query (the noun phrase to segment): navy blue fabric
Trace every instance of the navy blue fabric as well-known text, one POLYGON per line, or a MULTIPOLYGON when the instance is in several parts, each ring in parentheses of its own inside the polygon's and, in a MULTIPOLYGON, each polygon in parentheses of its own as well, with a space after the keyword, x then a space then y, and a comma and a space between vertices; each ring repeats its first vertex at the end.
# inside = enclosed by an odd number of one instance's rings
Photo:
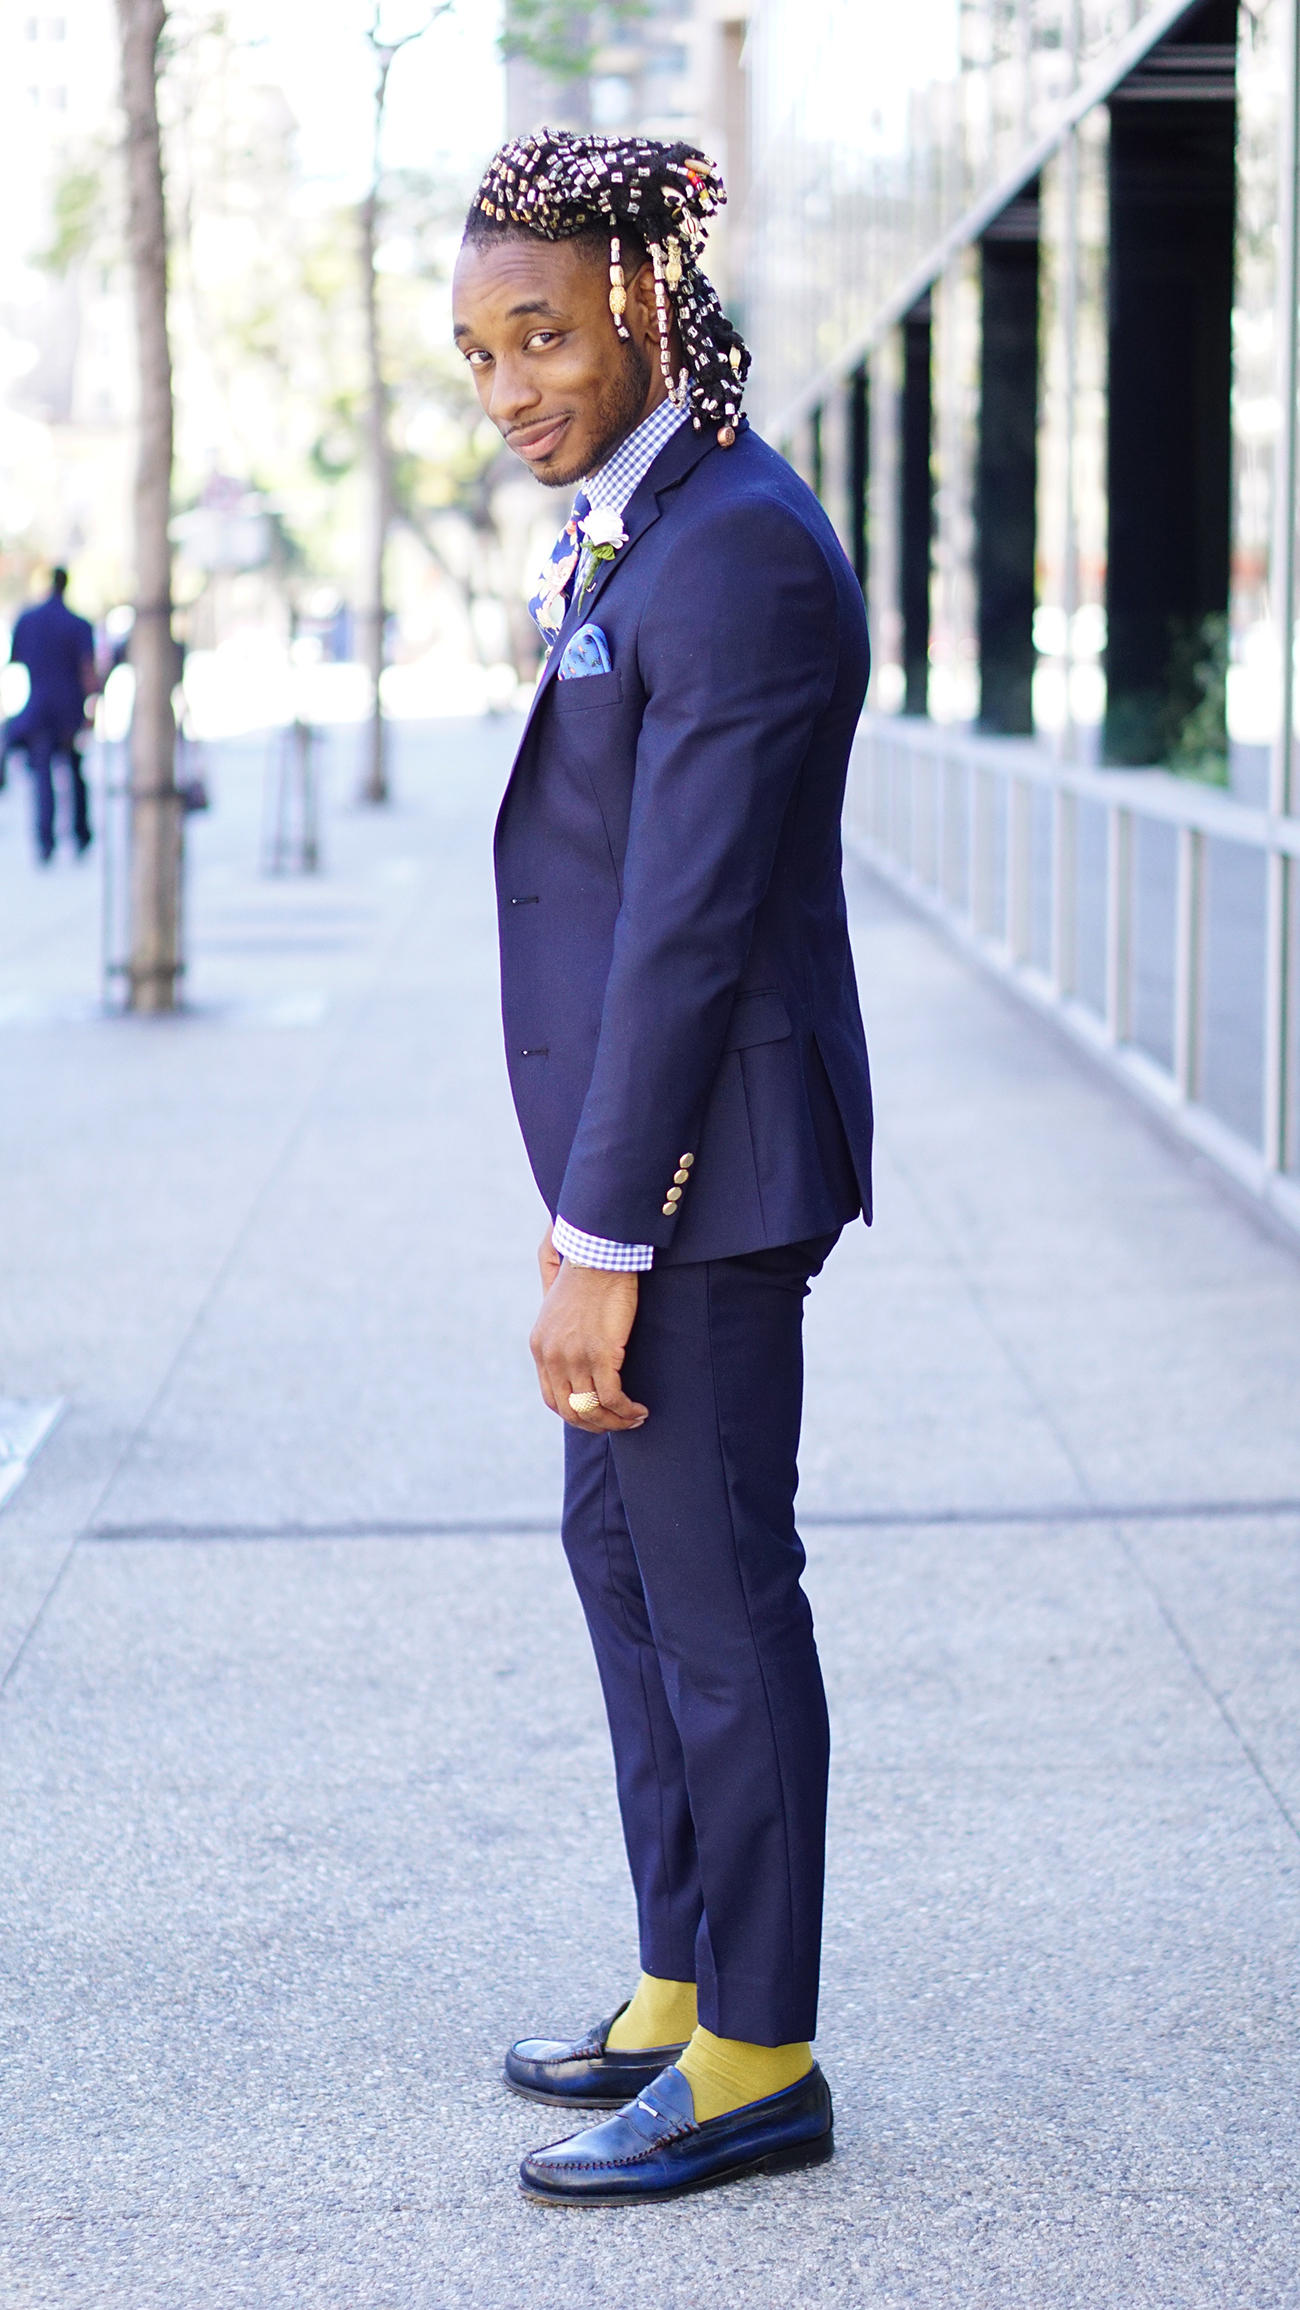
POLYGON ((816 2030, 829 1728, 794 1513, 802 1390, 802 1310, 808 1284, 833 1245, 834 1236, 711 1263, 658 1265, 643 1277, 624 1373, 627 1389, 651 1411, 640 1430, 605 1437, 567 1427, 563 1542, 592 1637, 609 1719, 625 1840, 637 1899, 642 1968, 663 1979, 697 1981, 700 2022, 717 2034, 774 2046, 813 2038, 816 2030))
POLYGON ((870 662, 861 592, 822 509, 791 467, 745 427, 730 451, 685 426, 667 443, 624 512, 628 543, 569 612, 541 681, 497 822, 496 849, 506 1044, 513 1094, 534 1173, 548 1208, 590 1235, 656 1246, 656 1264, 709 1260, 828 1233, 870 1206, 871 1102, 866 1049, 848 939, 841 875, 840 823, 848 758, 870 662), (597 604, 613 670, 571 682, 554 679, 567 640, 597 604), (675 1216, 662 1209, 684 1151, 697 1157, 675 1216))
POLYGON ((90 624, 70 611, 58 595, 51 595, 46 601, 21 613, 14 628, 10 653, 12 661, 27 667, 31 684, 28 702, 7 724, 6 744, 24 748, 32 734, 44 734, 58 750, 64 749, 82 726, 86 693, 83 673, 94 661, 94 635, 90 624))
POLYGON ((88 792, 78 746, 71 740, 58 744, 44 728, 39 728, 23 741, 33 782, 37 847, 42 857, 48 860, 56 847, 56 802, 53 771, 54 760, 60 756, 66 762, 71 790, 73 833, 78 849, 84 850, 91 841, 88 792))

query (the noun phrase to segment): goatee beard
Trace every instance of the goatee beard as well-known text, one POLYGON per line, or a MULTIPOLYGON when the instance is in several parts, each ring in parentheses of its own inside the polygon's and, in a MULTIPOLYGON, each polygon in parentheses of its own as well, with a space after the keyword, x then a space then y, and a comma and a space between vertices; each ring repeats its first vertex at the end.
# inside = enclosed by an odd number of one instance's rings
POLYGON ((596 412, 597 436, 583 463, 564 473, 547 478, 547 486, 567 487, 600 469, 636 428, 644 412, 651 381, 651 365, 645 354, 635 344, 623 348, 624 357, 619 370, 612 380, 608 397, 603 397, 596 412))

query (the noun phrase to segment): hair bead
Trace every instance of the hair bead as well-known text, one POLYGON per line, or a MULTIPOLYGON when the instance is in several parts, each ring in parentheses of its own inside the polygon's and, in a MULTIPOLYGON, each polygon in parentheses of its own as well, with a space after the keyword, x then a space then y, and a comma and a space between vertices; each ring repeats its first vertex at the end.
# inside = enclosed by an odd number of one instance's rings
POLYGON ((621 261, 621 247, 619 235, 611 235, 609 271, 610 286, 608 301, 617 334, 626 341, 630 341, 630 333, 623 318, 627 302, 624 273, 621 261))

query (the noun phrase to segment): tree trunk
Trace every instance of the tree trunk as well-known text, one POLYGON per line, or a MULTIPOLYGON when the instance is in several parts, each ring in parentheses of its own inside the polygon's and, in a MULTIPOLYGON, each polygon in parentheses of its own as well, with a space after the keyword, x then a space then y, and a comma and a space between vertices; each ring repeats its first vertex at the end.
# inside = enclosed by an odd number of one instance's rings
POLYGON ((166 18, 166 0, 116 0, 121 48, 121 86, 127 138, 128 240, 133 279, 139 379, 139 445, 134 497, 136 608, 130 653, 137 681, 131 743, 131 937, 128 1005, 137 1012, 165 1012, 175 1008, 181 963, 182 809, 175 785, 175 725, 171 699, 179 667, 172 631, 170 518, 173 451, 172 373, 167 326, 167 247, 157 93, 158 49, 166 18))
MULTIPOLYGON (((385 644, 385 556, 391 517, 391 480, 389 468, 387 392, 383 375, 375 259, 379 194, 377 162, 375 179, 359 213, 359 229, 368 370, 368 392, 365 438, 365 464, 368 499, 364 545, 363 594, 360 619, 362 656, 372 679, 372 706, 361 798, 379 805, 389 800, 386 752, 386 732, 380 690, 385 644)), ((376 103, 382 114, 383 85, 376 103)))

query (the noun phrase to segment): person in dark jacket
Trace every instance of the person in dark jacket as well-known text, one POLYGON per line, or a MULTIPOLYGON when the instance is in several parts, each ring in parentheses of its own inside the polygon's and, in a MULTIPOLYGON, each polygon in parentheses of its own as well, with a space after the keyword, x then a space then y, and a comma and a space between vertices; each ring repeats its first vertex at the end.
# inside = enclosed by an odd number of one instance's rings
POLYGON ((57 837, 53 767, 59 758, 68 766, 72 800, 73 833, 78 853, 84 853, 92 841, 86 783, 82 769, 81 743, 87 699, 98 691, 93 628, 89 623, 66 607, 67 571, 60 567, 53 569, 50 597, 19 615, 11 638, 10 661, 28 669, 30 694, 20 713, 9 720, 4 733, 4 752, 24 751, 34 784, 36 845, 43 864, 52 860, 57 837))
MULTIPOLYGON (((549 1220, 540 1255, 545 1299, 531 1342, 544 1401, 566 1424, 563 1540, 598 1657, 640 1926, 641 1981, 619 2013, 578 2038, 519 2040, 506 2055, 506 2082, 535 2099, 618 2114, 523 2161, 523 2188, 552 2202, 660 2201, 741 2171, 812 2162, 832 2153, 831 2095, 815 2059, 829 1729, 795 1520, 804 1296, 845 1224, 870 1210, 872 1099, 842 888, 840 826, 846 771, 870 666, 862 594, 824 511, 787 462, 756 437, 739 411, 748 356, 697 263, 706 218, 724 197, 714 165, 688 145, 542 132, 503 147, 480 187, 455 273, 454 330, 487 414, 539 480, 580 488, 531 606, 550 649, 498 817, 495 846, 505 1038, 516 1111, 549 1220)), ((551 1903, 560 1895, 539 1833, 536 1868, 551 1903)))

